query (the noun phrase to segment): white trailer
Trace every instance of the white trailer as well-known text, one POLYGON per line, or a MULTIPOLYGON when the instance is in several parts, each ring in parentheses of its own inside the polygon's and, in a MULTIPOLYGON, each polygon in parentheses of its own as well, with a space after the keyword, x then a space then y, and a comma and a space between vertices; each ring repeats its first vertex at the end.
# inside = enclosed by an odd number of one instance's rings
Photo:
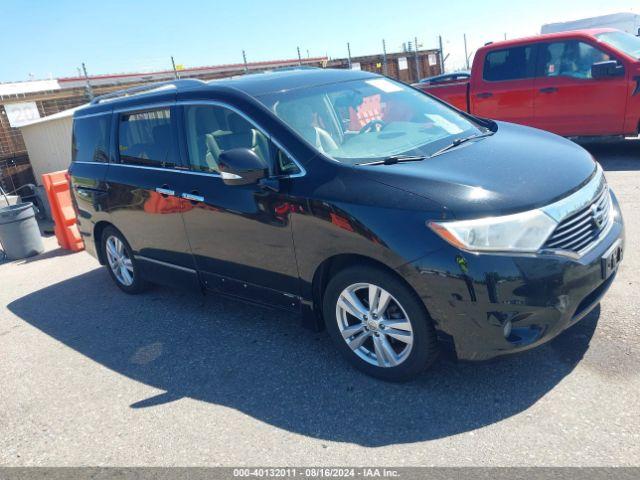
POLYGON ((618 13, 614 14, 606 15, 596 17, 581 19, 572 21, 544 24, 541 29, 542 34, 584 29, 597 28, 614 28, 628 33, 634 35, 640 35, 640 15, 632 13, 618 13))

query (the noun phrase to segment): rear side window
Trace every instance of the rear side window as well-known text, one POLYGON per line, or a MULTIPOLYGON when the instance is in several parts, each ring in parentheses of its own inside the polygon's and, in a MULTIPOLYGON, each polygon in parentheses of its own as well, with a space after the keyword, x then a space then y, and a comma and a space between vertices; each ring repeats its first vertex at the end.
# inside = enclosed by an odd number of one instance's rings
POLYGON ((173 135, 170 108, 150 111, 140 112, 120 115, 118 137, 120 159, 122 163, 138 165, 161 167, 175 167, 175 162, 172 157, 173 135))
POLYGON ((483 73, 484 80, 489 81, 501 81, 522 79, 533 77, 535 72, 535 62, 533 56, 533 46, 523 46, 489 52, 485 58, 483 73))
POLYGON ((109 142, 111 114, 106 115, 93 116, 74 119, 72 141, 72 161, 91 162, 108 162, 108 148, 109 142))

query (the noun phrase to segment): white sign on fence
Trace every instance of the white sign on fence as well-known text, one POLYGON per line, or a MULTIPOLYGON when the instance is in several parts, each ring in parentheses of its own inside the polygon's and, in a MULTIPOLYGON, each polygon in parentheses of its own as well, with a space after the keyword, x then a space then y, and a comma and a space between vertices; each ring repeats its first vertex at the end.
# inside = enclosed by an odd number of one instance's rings
POLYGON ((398 60, 398 66, 399 70, 407 70, 408 68, 407 58, 405 57, 399 57, 398 60))
POLYGON ((21 103, 17 103, 3 104, 8 118, 10 126, 15 128, 22 126, 40 118, 40 115, 37 106, 35 102, 25 102, 21 103))
POLYGON ((433 66, 437 64, 437 58, 435 53, 432 53, 428 55, 428 62, 429 66, 433 66))
POLYGON ((361 64, 358 62, 353 62, 351 66, 351 69, 354 70, 361 70, 361 64))

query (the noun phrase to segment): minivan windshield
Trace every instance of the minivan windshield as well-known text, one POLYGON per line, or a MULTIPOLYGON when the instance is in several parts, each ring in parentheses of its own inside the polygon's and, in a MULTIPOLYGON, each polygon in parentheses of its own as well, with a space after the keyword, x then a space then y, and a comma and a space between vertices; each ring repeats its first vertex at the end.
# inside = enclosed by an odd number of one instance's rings
POLYGON ((640 38, 621 31, 615 31, 613 32, 608 32, 597 34, 596 38, 614 48, 636 59, 640 59, 640 38))
POLYGON ((428 156, 456 139, 484 133, 484 128, 430 97, 412 88, 383 77, 367 78, 267 94, 257 98, 281 119, 319 151, 340 162, 355 164, 401 155, 428 156))

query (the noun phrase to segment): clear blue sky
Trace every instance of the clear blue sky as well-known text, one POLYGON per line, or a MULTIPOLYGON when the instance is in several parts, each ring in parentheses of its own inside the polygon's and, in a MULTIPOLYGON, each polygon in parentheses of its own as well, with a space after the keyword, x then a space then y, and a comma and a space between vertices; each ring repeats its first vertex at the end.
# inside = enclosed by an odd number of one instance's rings
POLYGON ((245 48, 249 61, 295 57, 298 44, 304 56, 308 50, 312 56, 346 57, 346 41, 350 42, 353 56, 381 52, 381 38, 386 38, 388 51, 399 51, 403 42, 417 37, 424 47, 436 47, 439 33, 445 38, 445 53, 451 53, 451 66, 462 66, 464 60, 462 34, 467 33, 470 51, 490 40, 538 33, 541 24, 621 11, 640 13, 639 0, 456 0, 437 1, 375 0, 270 0, 112 0, 0 0, 0 34, 2 39, 0 82, 10 81, 75 75, 82 61, 86 62, 90 74, 126 72, 170 67, 170 55, 174 56, 178 64, 193 66, 242 62, 241 50, 245 48))

